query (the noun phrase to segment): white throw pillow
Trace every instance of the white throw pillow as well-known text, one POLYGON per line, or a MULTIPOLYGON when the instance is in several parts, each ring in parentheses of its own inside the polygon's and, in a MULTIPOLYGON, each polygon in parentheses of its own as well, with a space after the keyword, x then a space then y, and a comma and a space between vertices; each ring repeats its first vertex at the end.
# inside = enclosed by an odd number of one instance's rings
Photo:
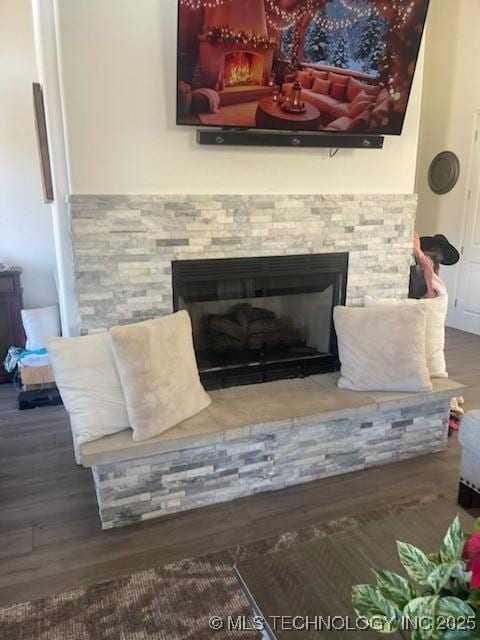
POLYGON ((50 337, 61 336, 59 309, 57 305, 47 306, 47 307, 31 309, 25 309, 21 311, 22 320, 27 340, 26 343, 26 349, 31 351, 40 350, 45 348, 45 338, 50 337))
POLYGON ((83 444, 126 429, 130 427, 125 400, 113 356, 109 334, 105 332, 77 338, 47 338, 47 347, 56 382, 66 409, 69 414, 73 431, 79 444, 83 444))
POLYGON ((205 409, 212 402, 201 384, 194 352, 191 321, 189 315, 185 310, 169 316, 136 324, 115 327, 110 330, 114 355, 126 400, 134 440, 141 441, 149 439, 171 428, 205 409))
POLYGON ((366 294, 364 302, 367 307, 377 306, 410 305, 424 305, 427 309, 426 349, 427 359, 427 364, 431 378, 448 378, 445 357, 445 332, 446 318, 448 310, 448 296, 443 296, 431 299, 411 299, 401 300, 390 298, 377 298, 366 294))
POLYGON ((414 392, 431 391, 432 387, 426 362, 425 336, 426 328, 426 307, 418 305, 414 306, 401 305, 388 307, 352 308, 337 306, 334 311, 334 319, 337 336, 341 366, 341 377, 337 385, 341 388, 359 391, 383 391, 414 392))

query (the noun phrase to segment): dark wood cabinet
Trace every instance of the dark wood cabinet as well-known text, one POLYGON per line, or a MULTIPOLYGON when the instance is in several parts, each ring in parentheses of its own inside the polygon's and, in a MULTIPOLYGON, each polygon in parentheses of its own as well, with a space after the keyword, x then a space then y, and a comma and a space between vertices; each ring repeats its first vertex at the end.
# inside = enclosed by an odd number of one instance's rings
POLYGON ((11 381, 11 376, 3 369, 3 362, 10 346, 25 347, 25 337, 21 317, 21 310, 23 306, 22 293, 22 289, 20 279, 21 269, 12 269, 14 270, 0 272, 0 383, 11 381))

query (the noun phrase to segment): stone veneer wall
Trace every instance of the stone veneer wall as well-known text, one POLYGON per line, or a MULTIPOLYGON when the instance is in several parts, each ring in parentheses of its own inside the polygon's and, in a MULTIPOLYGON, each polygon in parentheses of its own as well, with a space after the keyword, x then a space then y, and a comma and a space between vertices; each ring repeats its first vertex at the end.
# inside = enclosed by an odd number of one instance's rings
POLYGON ((256 434, 211 445, 162 453, 147 457, 126 461, 101 464, 92 467, 102 527, 108 529, 177 512, 235 499, 255 493, 271 491, 335 475, 343 474, 443 450, 447 445, 449 399, 436 399, 392 410, 324 422, 314 416, 289 420, 275 426, 259 425, 256 434))
POLYGON ((347 305, 362 305, 364 293, 384 296, 407 297, 412 238, 417 201, 414 195, 239 195, 71 196, 70 207, 80 325, 83 333, 103 330, 115 324, 142 320, 172 312, 171 260, 183 259, 220 258, 350 251, 347 305))

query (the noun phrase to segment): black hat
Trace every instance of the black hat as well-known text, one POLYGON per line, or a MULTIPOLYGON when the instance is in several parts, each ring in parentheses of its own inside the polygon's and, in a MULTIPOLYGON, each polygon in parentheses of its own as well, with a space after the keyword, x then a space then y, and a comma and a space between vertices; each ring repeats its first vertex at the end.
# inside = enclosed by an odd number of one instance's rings
POLYGON ((460 255, 458 251, 454 246, 450 244, 448 240, 444 235, 439 234, 432 237, 421 237, 420 239, 422 252, 431 251, 438 248, 443 254, 443 259, 440 264, 448 266, 458 263, 460 259, 460 255))

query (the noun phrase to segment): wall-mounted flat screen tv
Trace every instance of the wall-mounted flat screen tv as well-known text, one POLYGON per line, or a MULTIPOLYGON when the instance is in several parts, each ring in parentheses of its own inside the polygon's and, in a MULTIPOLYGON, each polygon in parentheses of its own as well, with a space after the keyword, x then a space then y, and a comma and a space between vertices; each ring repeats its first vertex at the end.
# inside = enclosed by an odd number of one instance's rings
POLYGON ((417 63, 429 0, 230 0, 179 0, 178 49, 177 124, 212 127, 360 134, 401 135, 417 63))

